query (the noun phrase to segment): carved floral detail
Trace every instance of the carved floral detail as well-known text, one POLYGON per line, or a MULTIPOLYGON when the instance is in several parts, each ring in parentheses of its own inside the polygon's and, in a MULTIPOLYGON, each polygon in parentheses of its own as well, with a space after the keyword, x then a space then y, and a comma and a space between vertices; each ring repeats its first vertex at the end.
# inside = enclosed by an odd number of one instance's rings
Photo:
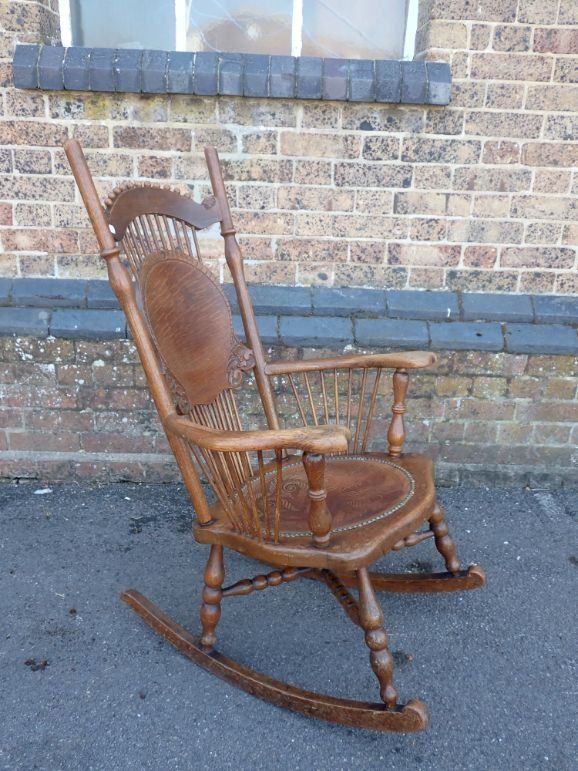
POLYGON ((255 360, 253 352, 239 341, 233 349, 229 358, 227 370, 228 374, 228 381, 231 388, 238 388, 242 383, 243 372, 251 370, 255 365, 255 360))
POLYGON ((178 414, 185 415, 190 412, 191 408, 187 395, 183 388, 165 366, 164 371, 165 378, 178 413, 178 414))

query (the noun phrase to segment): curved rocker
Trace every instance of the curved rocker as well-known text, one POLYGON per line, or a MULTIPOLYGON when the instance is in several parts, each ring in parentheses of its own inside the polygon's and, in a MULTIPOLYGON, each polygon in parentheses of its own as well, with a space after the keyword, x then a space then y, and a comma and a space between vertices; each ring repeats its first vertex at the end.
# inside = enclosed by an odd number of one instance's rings
POLYGON ((135 611, 152 629, 170 642, 182 653, 204 669, 246 692, 273 704, 308 716, 351 727, 362 728, 379 731, 416 732, 426 729, 428 720, 425 704, 417 700, 411 700, 405 705, 397 705, 391 710, 383 704, 337 698, 319 694, 290 685, 251 670, 217 652, 204 650, 199 639, 192 635, 137 591, 133 589, 121 593, 121 599, 135 611))
MULTIPOLYGON (((472 565, 466 570, 460 570, 454 574, 449 572, 393 574, 369 571, 369 575, 375 591, 406 593, 437 593, 470 590, 482 587, 486 584, 486 573, 480 565, 472 565)), ((351 574, 337 574, 340 581, 346 586, 357 587, 357 582, 356 576, 351 574)))

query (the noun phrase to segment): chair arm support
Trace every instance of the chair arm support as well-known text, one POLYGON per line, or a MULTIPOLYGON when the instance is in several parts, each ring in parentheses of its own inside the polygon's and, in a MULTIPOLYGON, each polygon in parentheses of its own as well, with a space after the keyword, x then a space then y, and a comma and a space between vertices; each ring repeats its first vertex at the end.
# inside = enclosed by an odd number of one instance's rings
POLYGON ((241 431, 222 431, 198 425, 174 413, 165 419, 164 426, 169 432, 209 450, 225 452, 237 452, 292 449, 321 454, 333 454, 345 452, 351 435, 348 428, 332 425, 279 430, 241 431))
POLYGON ((266 375, 278 375, 334 369, 373 368, 410 369, 424 368, 434 365, 438 359, 434 353, 422 351, 408 351, 410 352, 375 354, 355 354, 323 359, 312 359, 296 361, 279 361, 266 364, 266 375))

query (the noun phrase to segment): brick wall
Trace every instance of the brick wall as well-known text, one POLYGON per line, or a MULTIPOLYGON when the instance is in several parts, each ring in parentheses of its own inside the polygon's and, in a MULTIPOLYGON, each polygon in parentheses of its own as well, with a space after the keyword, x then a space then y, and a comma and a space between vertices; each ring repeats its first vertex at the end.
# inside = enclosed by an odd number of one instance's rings
MULTIPOLYGON (((556 484, 576 484, 577 404, 576 319, 561 331, 552 298, 540 297, 553 312, 541 317, 538 295, 578 295, 576 249, 578 230, 578 4, 565 0, 422 0, 417 48, 419 57, 451 62, 453 99, 448 107, 403 106, 342 102, 18 90, 12 87, 10 63, 15 42, 51 44, 58 40, 57 0, 0 0, 0 277, 0 307, 0 318, 0 409, 0 476, 41 479, 124 479, 158 481, 177 477, 130 341, 79 339, 74 313, 26 297, 25 277, 98 278, 105 273, 61 147, 66 136, 79 137, 103 195, 128 177, 190 184, 198 197, 208 191, 202 145, 212 143, 220 149, 251 283, 452 290, 459 321, 406 313, 424 308, 406 292, 395 318, 311 323, 305 315, 324 313, 316 306, 302 312, 301 328, 334 335, 347 327, 358 349, 383 348, 418 328, 424 339, 447 349, 435 370, 412 378, 407 446, 435 456, 440 480, 556 484), (495 351, 466 350, 480 345, 477 332, 465 327, 484 323, 495 351), (517 294, 506 306, 482 294, 468 300, 468 291, 517 294)), ((96 326, 90 335, 116 336, 118 312, 109 304, 91 305, 91 290, 77 299, 96 326)), ((205 254, 217 274, 226 279, 219 238, 204 239, 205 254)), ((271 348, 270 356, 311 356, 311 347, 298 348, 286 338, 284 349, 271 348)), ((275 333, 281 341, 296 319, 278 319, 275 333)), ((389 403, 387 398, 377 423, 383 432, 389 403)), ((255 403, 246 403, 247 414, 255 414, 255 403)), ((344 349, 336 338, 330 352, 344 349)))
MULTIPOLYGON (((153 410, 133 344, 127 340, 99 341, 0 337, 2 404, 0 412, 0 476, 49 480, 131 480, 155 482, 177 479, 177 471, 153 410)), ((458 351, 441 354, 436 370, 411 376, 407 421, 408 435, 407 450, 424 452, 435 458, 439 482, 449 483, 505 484, 510 483, 544 486, 576 485, 576 447, 578 440, 576 401, 577 357, 458 351)), ((391 398, 384 387, 384 397, 378 404, 373 447, 384 450, 391 398)), ((269 350, 273 357, 296 357, 329 354, 336 350, 286 348, 269 350)), ((259 425, 256 400, 249 396, 243 400, 243 414, 255 425, 259 425)))
MULTIPOLYGON (((253 282, 568 294, 577 293, 578 177, 578 4, 571 0, 422 0, 417 50, 421 58, 451 61, 454 93, 449 107, 397 106, 331 102, 14 90, 10 84, 10 61, 14 42, 52 42, 56 37, 56 1, 0 0, 3 114, 0 118, 0 274, 7 276, 100 276, 103 270, 60 145, 67 136, 77 136, 84 145, 103 194, 128 177, 189 183, 200 196, 206 189, 207 174, 201 154, 204 143, 216 144, 224 161, 236 219, 246 252, 248 277, 253 282)), ((222 273, 219 243, 206 244, 216 272, 222 273)))
MULTIPOLYGON (((407 419, 409 450, 425 452, 436 459, 439 481, 524 484, 533 485, 578 485, 578 298, 564 298, 420 292, 389 290, 271 287, 259 285, 251 288, 258 326, 270 358, 303 358, 356 350, 364 352, 387 349, 430 348, 439 354, 437 367, 411 375, 407 419)), ((151 402, 133 344, 126 337, 126 323, 107 282, 46 279, 0 280, 0 476, 45 479, 121 479, 157 481, 174 479, 176 472, 151 402)), ((390 378, 382 380, 371 447, 384 450, 392 399, 390 378)), ((247 381, 238 396, 246 428, 266 427, 254 390, 247 381)), ((280 417, 289 427, 301 424, 289 383, 276 381, 280 417)), ((242 324, 233 298, 233 327, 242 337, 242 324)), ((311 388, 319 390, 318 378, 311 378, 311 388)))

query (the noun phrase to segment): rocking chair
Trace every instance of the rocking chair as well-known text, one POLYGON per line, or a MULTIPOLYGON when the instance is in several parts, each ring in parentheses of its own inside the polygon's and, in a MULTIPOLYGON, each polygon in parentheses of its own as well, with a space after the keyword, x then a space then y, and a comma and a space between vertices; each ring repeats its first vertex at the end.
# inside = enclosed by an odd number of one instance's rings
POLYGON ((441 507, 436 500, 432 462, 423 455, 402 454, 408 371, 433 365, 436 357, 429 351, 346 356, 267 363, 257 329, 216 149, 207 146, 205 156, 214 195, 196 204, 186 192, 145 183, 128 183, 110 194, 103 209, 79 143, 70 139, 64 146, 107 266, 109 279, 127 317, 159 416, 195 509, 194 536, 199 543, 209 545, 200 615, 202 634, 194 637, 134 589, 121 596, 151 627, 201 667, 244 690, 274 704, 324 720, 381 731, 418 731, 427 727, 426 705, 414 699, 401 706, 392 679, 393 661, 376 592, 443 592, 477 588, 485 584, 485 574, 478 565, 462 571, 441 507), (256 673, 217 652, 214 648, 222 601, 299 579, 314 579, 325 583, 353 622, 364 631, 371 666, 379 682, 381 703, 370 703, 316 694, 256 673), (202 229, 219 224, 226 260, 234 283, 248 347, 234 335, 231 312, 223 290, 201 260, 202 229), (431 536, 448 572, 429 574, 392 574, 369 572, 370 565, 390 551, 416 545, 431 536), (393 370, 393 405, 386 452, 371 451, 370 434, 379 398, 385 389, 385 370, 393 370), (271 571, 224 587, 224 546, 271 566, 271 571), (238 399, 260 403, 266 428, 248 430, 238 399), (200 480, 208 482, 217 501, 210 505, 200 480), (346 587, 356 587, 360 596, 356 600, 346 587), (294 420, 302 426, 284 428, 294 420))

